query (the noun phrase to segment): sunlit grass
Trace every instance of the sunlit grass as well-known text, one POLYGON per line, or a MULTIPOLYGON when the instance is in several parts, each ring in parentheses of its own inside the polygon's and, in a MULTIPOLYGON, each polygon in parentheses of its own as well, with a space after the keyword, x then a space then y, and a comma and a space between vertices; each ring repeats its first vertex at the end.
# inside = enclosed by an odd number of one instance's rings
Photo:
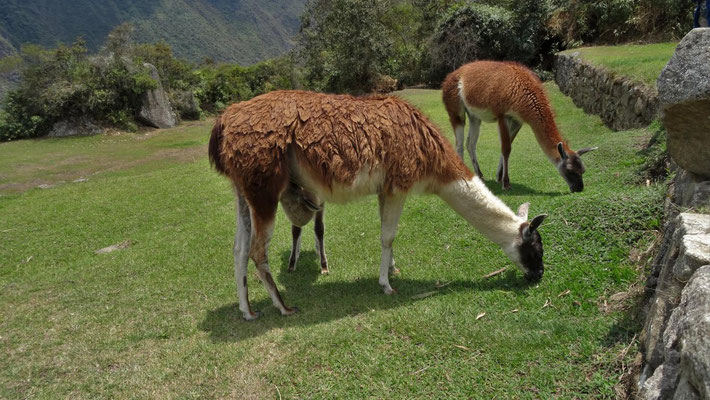
MULTIPOLYGON (((270 250, 272 271, 287 303, 301 308, 300 314, 281 318, 250 268, 249 286, 253 307, 265 312, 255 323, 243 322, 237 309, 231 250, 234 231, 233 193, 227 181, 211 170, 203 151, 197 160, 159 157, 157 148, 174 148, 190 153, 204 147, 210 128, 209 121, 186 130, 169 130, 141 143, 135 135, 0 144, 1 161, 0 174, 6 183, 28 178, 19 166, 74 158, 87 159, 87 168, 95 168, 106 156, 126 160, 127 167, 93 174, 87 183, 65 183, 50 189, 33 189, 0 196, 0 398, 205 398, 613 398, 620 371, 617 357, 629 344, 637 328, 623 312, 603 312, 600 306, 608 295, 624 290, 639 274, 628 260, 629 250, 658 227, 663 187, 635 185, 634 169, 641 161, 635 150, 645 131, 610 132, 599 120, 580 111, 552 85, 547 84, 561 129, 574 149, 598 144, 600 150, 586 155, 585 192, 572 194, 538 147, 528 127, 524 127, 515 142, 511 158, 511 191, 503 193, 492 179, 500 152, 494 124, 483 125, 478 156, 489 187, 512 208, 530 200, 532 214, 549 213, 541 232, 545 247, 546 274, 540 285, 528 285, 513 267, 495 278, 483 279, 484 274, 511 265, 500 249, 482 237, 435 196, 414 196, 407 201, 393 249, 401 274, 391 279, 400 294, 385 297, 377 284, 380 250, 377 203, 373 197, 345 205, 326 205, 326 245, 332 273, 320 276, 310 233, 304 236, 303 252, 296 273, 286 273, 291 228, 280 211, 270 250), (97 256, 94 250, 126 240, 133 242, 128 249, 97 256), (432 290, 438 293, 417 301, 411 297, 432 290), (139 152, 143 162, 132 166, 139 152)), ((439 91, 417 90, 400 94, 422 109, 453 140, 439 91)))
POLYGON ((564 53, 580 52, 582 57, 593 64, 604 67, 618 75, 626 76, 646 84, 652 87, 656 87, 656 81, 659 75, 672 56, 678 43, 674 42, 652 44, 585 47, 568 50, 564 53))

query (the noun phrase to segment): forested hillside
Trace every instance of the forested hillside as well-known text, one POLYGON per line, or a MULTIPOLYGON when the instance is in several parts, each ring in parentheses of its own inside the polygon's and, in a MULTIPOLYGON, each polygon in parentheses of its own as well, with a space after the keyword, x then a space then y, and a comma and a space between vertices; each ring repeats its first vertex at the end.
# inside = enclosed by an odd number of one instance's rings
POLYGON ((163 40, 169 44, 177 57, 193 61, 201 61, 206 58, 227 62, 250 64, 280 55, 292 47, 292 39, 297 32, 304 0, 63 0, 2 0, 0 4, 0 57, 26 43, 38 44, 53 48, 58 42, 71 43, 80 36, 86 40, 89 50, 94 51, 103 43, 109 31, 121 23, 130 22, 135 26, 135 41, 151 43, 163 40), (12 46, 7 46, 3 38, 12 46))

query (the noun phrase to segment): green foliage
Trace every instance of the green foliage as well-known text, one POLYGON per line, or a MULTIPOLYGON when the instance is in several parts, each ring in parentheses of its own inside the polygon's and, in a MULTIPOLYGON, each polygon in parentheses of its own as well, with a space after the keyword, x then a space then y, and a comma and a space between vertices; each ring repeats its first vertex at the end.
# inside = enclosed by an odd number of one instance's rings
POLYGON ((431 55, 432 65, 429 77, 432 82, 440 82, 447 73, 470 61, 478 59, 493 59, 497 60, 506 59, 510 47, 509 40, 513 26, 511 13, 503 8, 474 3, 458 8, 443 18, 433 34, 429 47, 431 55))
POLYGON ((292 89, 298 86, 293 71, 294 67, 290 58, 285 57, 260 63, 247 67, 230 64, 210 65, 204 66, 196 72, 199 79, 199 84, 195 92, 203 109, 209 112, 218 112, 233 102, 246 100, 250 98, 273 90, 284 89, 292 89))
POLYGON ((548 19, 548 29, 551 34, 561 38, 567 45, 577 45, 581 43, 617 43, 630 40, 655 38, 666 39, 676 38, 686 33, 692 26, 692 2, 671 0, 605 0, 599 1, 577 0, 552 0, 553 10, 548 19))
POLYGON ((373 0, 364 1, 356 0, 311 0, 306 3, 299 40, 300 50, 299 54, 303 60, 307 71, 306 78, 312 87, 318 90, 341 92, 347 91, 358 92, 369 92, 377 76, 383 72, 389 52, 393 45, 385 27, 377 17, 383 13, 384 2, 373 0))
POLYGON ((647 180, 652 182, 663 181, 669 174, 669 157, 667 147, 665 127, 656 119, 648 129, 651 131, 651 136, 645 148, 639 153, 642 158, 642 163, 637 172, 640 178, 639 180, 643 182, 647 180))
POLYGON ((80 40, 69 46, 60 45, 56 50, 44 50, 36 46, 23 46, 20 55, 24 61, 21 85, 11 92, 5 101, 5 114, 0 123, 0 139, 7 140, 40 136, 46 134, 55 122, 88 116, 98 121, 125 129, 135 129, 133 116, 140 105, 141 96, 148 90, 156 87, 157 83, 149 76, 146 67, 135 65, 127 55, 131 49, 124 37, 107 47, 113 52, 89 58, 85 42, 80 40))

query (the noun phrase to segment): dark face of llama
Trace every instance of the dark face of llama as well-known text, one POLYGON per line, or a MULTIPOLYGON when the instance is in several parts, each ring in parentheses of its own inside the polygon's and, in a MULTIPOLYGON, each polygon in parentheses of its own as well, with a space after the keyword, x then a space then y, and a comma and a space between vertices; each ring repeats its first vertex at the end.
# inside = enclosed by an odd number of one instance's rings
POLYGON ((527 223, 522 224, 520 230, 521 238, 521 242, 518 246, 518 250, 519 264, 524 273, 526 280, 536 282, 541 280, 544 272, 543 255, 543 246, 541 237, 537 229, 547 215, 539 215, 532 220, 529 224, 527 223))
POLYGON ((585 171, 585 167, 582 162, 580 156, 588 152, 597 149, 595 148, 588 148, 582 149, 575 153, 576 152, 567 153, 563 148, 562 143, 558 143, 558 151, 561 157, 561 159, 557 167, 560 174, 567 183, 572 193, 583 191, 584 185, 582 176, 585 171))

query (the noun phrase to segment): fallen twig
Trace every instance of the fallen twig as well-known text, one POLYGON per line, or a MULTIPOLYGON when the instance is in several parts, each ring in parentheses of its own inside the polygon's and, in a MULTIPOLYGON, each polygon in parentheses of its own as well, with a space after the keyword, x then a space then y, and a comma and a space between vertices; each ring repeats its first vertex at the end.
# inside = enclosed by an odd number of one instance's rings
POLYGON ((571 293, 572 292, 568 289, 563 292, 557 295, 559 296, 556 297, 560 298, 565 296, 571 293))
POLYGON ((484 279, 488 279, 495 276, 500 274, 507 270, 507 267, 505 267, 495 271, 488 274, 483 277, 484 279))
POLYGON ((480 313, 478 316, 477 314, 476 320, 480 320, 482 318, 486 315, 486 312, 484 312, 480 313))

